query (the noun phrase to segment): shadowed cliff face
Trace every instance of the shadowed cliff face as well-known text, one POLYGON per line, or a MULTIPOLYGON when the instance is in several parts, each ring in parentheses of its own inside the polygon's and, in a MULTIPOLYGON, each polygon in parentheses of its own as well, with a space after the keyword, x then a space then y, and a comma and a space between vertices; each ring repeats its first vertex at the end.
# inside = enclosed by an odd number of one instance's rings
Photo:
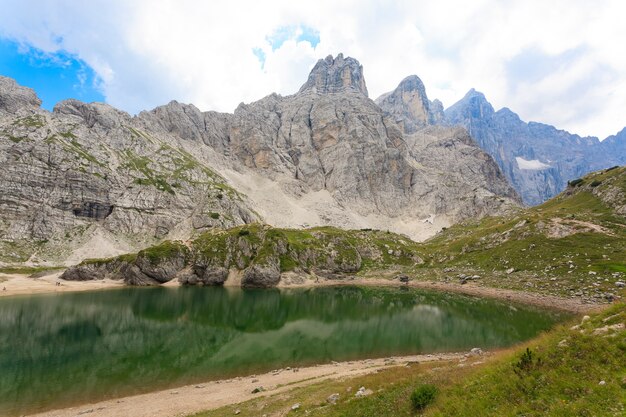
MULTIPOLYGON (((469 217, 500 213, 518 202, 516 196, 492 160, 471 141, 463 130, 427 125, 440 117, 440 103, 429 103, 417 76, 406 79, 398 93, 398 109, 412 117, 420 117, 425 121, 410 126, 369 99, 360 62, 340 55, 319 61, 298 93, 285 97, 274 94, 250 104, 241 104, 233 114, 202 112, 193 106, 173 102, 134 117, 105 104, 68 100, 58 104, 52 113, 39 109, 40 102, 32 90, 17 86, 12 80, 0 78, 0 160, 5 168, 0 174, 1 214, 0 245, 11 245, 19 241, 44 241, 43 248, 67 246, 67 239, 80 246, 99 230, 112 242, 122 239, 126 246, 105 256, 140 248, 163 238, 183 239, 212 227, 227 227, 261 219, 252 209, 260 200, 248 200, 229 185, 219 172, 237 172, 275 182, 299 211, 300 198, 315 192, 324 192, 340 216, 329 216, 323 204, 314 207, 320 223, 351 227, 350 218, 360 215, 358 227, 371 227, 367 216, 412 221, 440 216, 450 222, 469 217), (409 100, 405 107, 400 99, 409 100)), ((36 250, 31 247, 10 256, 12 261, 26 260, 36 250)), ((263 196, 265 211, 271 211, 271 199, 281 196, 263 196)), ((53 251, 62 260, 69 255, 53 251)), ((412 235, 416 231, 398 230, 412 235)), ((289 226, 300 227, 301 221, 289 226)))

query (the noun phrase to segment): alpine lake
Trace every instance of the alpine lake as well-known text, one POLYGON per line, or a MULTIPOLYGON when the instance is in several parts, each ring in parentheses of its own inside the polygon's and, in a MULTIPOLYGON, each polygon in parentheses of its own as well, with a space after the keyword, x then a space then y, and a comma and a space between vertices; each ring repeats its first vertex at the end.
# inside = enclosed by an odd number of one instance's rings
POLYGON ((20 415, 210 380, 254 374, 274 369, 367 358, 426 353, 468 351, 476 346, 488 350, 510 346, 531 338, 569 317, 567 313, 515 304, 503 301, 401 287, 342 287, 248 290, 221 287, 131 288, 74 293, 6 297, 0 300, 0 415, 20 415))

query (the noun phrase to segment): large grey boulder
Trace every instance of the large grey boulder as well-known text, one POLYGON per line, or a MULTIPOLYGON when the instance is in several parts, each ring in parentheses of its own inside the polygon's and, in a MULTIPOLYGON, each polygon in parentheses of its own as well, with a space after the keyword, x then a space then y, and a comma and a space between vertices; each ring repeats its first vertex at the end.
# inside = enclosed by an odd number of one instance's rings
POLYGON ((245 288, 267 288, 276 286, 280 280, 280 269, 278 260, 274 259, 262 264, 253 264, 244 270, 241 282, 241 286, 245 288))
POLYGON ((105 278, 107 274, 106 266, 95 264, 82 264, 68 269, 61 274, 59 278, 64 280, 73 281, 78 281, 101 280, 105 278))
POLYGON ((164 283, 172 280, 186 267, 186 258, 183 256, 170 257, 157 261, 159 262, 152 261, 148 258, 143 256, 140 254, 135 261, 135 265, 140 269, 142 273, 152 278, 160 283, 164 283))
POLYGON ((226 268, 218 266, 214 266, 200 267, 195 265, 193 269, 193 273, 183 274, 179 277, 179 282, 184 285, 205 285, 212 286, 223 285, 226 280, 227 280, 229 272, 226 268))

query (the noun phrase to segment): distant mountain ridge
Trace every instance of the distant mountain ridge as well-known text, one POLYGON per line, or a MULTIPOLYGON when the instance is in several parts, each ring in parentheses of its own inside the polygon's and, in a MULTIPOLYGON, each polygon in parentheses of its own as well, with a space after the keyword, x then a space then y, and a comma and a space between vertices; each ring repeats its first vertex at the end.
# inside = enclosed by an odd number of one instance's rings
POLYGON ((438 106, 429 101, 423 84, 416 75, 404 79, 394 91, 383 95, 376 100, 384 111, 392 115, 409 131, 416 126, 429 124, 464 127, 481 148, 494 158, 508 180, 528 205, 537 205, 551 198, 566 188, 568 182, 590 172, 626 163, 626 128, 617 134, 602 141, 595 137, 581 137, 542 123, 522 121, 517 114, 506 107, 496 111, 482 93, 472 89, 460 100, 441 113, 438 106), (422 103, 421 109, 416 103, 422 103))

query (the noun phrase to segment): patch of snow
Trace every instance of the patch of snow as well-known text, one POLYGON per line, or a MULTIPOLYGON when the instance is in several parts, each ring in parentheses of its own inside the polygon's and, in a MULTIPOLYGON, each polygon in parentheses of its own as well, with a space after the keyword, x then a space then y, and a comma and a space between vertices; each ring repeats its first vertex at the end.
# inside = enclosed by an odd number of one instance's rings
POLYGON ((516 157, 516 159, 519 169, 524 170, 540 170, 548 168, 551 168, 551 166, 540 161, 535 159, 536 160, 527 160, 523 158, 519 157, 516 157))

